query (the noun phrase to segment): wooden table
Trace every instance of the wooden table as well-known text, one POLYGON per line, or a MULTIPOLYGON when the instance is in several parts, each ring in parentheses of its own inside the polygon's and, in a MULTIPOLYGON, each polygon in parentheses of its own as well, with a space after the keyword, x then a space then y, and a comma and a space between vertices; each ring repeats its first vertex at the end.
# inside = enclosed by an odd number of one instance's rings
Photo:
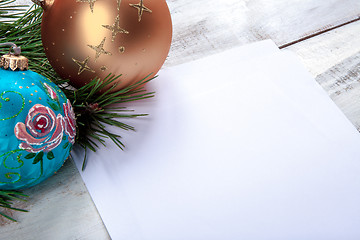
MULTIPOLYGON (((172 66, 226 50, 241 45, 265 39, 271 39, 282 49, 292 51, 298 55, 309 71, 327 92, 332 99, 356 127, 360 130, 360 0, 229 0, 225 1, 215 0, 167 0, 172 16, 174 29, 173 34, 173 41, 170 53, 164 67, 172 66)), ((110 238, 78 172, 72 162, 68 161, 60 171, 53 177, 41 184, 25 191, 31 197, 27 203, 18 203, 18 207, 29 209, 29 213, 14 213, 13 217, 19 220, 18 224, 0 218, 0 239, 53 239, 92 239, 97 240, 110 238)), ((30 0, 17 0, 18 3, 30 3, 30 0)))

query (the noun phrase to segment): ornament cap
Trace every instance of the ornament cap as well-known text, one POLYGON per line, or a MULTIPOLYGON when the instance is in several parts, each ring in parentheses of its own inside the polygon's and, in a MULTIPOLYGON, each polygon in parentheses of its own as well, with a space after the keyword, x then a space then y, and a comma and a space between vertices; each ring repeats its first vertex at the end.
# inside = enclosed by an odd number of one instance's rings
POLYGON ((50 7, 51 7, 54 2, 54 0, 31 0, 31 1, 40 6, 45 10, 46 10, 50 7))
POLYGON ((10 54, 3 55, 0 60, 0 67, 4 68, 5 69, 11 69, 12 71, 19 70, 23 71, 28 69, 28 60, 26 57, 22 56, 17 56, 13 54, 10 53, 10 54))

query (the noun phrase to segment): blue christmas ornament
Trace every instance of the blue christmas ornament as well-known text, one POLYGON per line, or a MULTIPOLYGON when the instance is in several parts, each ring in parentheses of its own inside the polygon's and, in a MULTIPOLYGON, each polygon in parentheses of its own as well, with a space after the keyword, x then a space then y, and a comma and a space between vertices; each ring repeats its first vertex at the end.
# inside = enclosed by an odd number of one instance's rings
POLYGON ((1 58, 0 69, 0 189, 4 190, 19 189, 30 187, 36 185, 52 175, 60 168, 68 157, 75 141, 76 125, 74 113, 70 102, 56 84, 44 77, 34 72, 27 69, 27 59, 23 57, 10 54, 5 55, 1 58))

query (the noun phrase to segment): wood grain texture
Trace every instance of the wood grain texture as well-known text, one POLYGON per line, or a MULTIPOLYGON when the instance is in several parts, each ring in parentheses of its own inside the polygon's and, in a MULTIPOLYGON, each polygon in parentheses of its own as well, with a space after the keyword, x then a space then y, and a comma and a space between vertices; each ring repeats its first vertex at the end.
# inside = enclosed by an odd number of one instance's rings
POLYGON ((73 162, 69 159, 54 177, 53 176, 41 184, 26 190, 24 193, 30 196, 27 203, 18 202, 17 207, 28 209, 29 213, 14 212, 13 216, 19 221, 16 224, 6 220, 2 220, 0 230, 0 239, 11 239, 15 240, 40 239, 58 240, 67 239, 89 239, 93 240, 106 239, 110 239, 106 230, 103 224, 80 176, 73 162))
POLYGON ((336 65, 317 77, 316 79, 324 88, 329 94, 332 99, 359 131, 360 131, 360 49, 358 53, 346 59, 341 63, 336 65))
POLYGON ((286 49, 293 51, 299 56, 306 67, 313 75, 319 83, 348 118, 360 131, 360 43, 359 39, 360 25, 360 20, 341 28, 297 44, 286 49))
POLYGON ((309 71, 315 77, 323 73, 334 66, 340 63, 356 54, 360 49, 359 33, 360 31, 360 21, 344 26, 340 28, 294 45, 287 48, 284 48, 295 52, 299 56, 306 67, 309 71))
POLYGON ((266 39, 271 39, 279 46, 296 40, 323 30, 360 17, 360 1, 356 0, 294 0, 290 1, 278 0, 230 0, 224 1, 214 0, 202 1, 184 0, 180 1, 176 0, 167 0, 168 4, 170 8, 172 16, 174 28, 174 35, 171 50, 166 66, 174 65, 185 62, 228 49, 235 46, 266 39))
MULTIPOLYGON (((354 0, 231 0, 224 1, 208 0, 167 0, 172 15, 174 30, 171 50, 165 66, 171 66, 186 62, 251 42, 270 38, 280 46, 360 17, 360 1, 354 0)), ((7 221, 0 222, 0 239, 12 239, 16 240, 41 239, 109 239, 107 232, 85 187, 73 163, 69 160, 56 175, 43 183, 26 191, 31 197, 27 203, 19 203, 19 207, 29 209, 30 213, 16 213, 12 216, 18 219, 20 223, 11 223, 7 221)), ((301 59, 307 68, 354 124, 360 129, 359 73, 360 43, 357 39, 360 31, 360 22, 356 22, 291 46, 285 49, 295 52, 301 59)), ((31 4, 31 0, 17 0, 17 4, 31 4)))

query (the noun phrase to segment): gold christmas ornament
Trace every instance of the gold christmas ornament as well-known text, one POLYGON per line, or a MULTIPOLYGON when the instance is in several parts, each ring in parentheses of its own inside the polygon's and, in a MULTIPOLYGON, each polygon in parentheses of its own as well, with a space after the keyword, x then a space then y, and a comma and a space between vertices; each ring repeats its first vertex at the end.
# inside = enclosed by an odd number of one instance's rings
POLYGON ((62 78, 69 79, 72 85, 80 87, 85 85, 96 76, 104 79, 108 74, 123 75, 117 80, 118 85, 115 90, 123 88, 143 79, 150 74, 155 75, 159 70, 167 57, 170 47, 172 36, 172 25, 169 10, 165 0, 32 0, 44 8, 41 30, 44 49, 51 65, 62 78))

